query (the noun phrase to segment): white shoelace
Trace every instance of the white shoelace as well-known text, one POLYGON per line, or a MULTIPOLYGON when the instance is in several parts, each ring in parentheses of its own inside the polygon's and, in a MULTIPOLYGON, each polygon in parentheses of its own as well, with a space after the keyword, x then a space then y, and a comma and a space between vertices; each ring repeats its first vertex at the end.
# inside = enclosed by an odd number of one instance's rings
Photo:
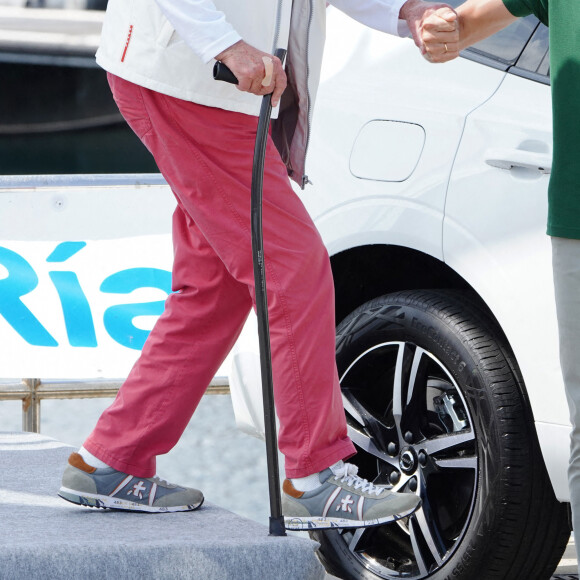
POLYGON ((361 491, 368 493, 373 493, 378 496, 383 492, 385 488, 381 486, 376 486, 367 480, 362 478, 357 475, 358 471, 358 467, 352 464, 344 463, 341 467, 335 468, 333 471, 336 480, 339 480, 356 489, 361 489, 361 491))
POLYGON ((156 475, 150 479, 158 485, 169 488, 174 488, 179 487, 175 484, 173 484, 164 479, 161 478, 157 475, 156 475))

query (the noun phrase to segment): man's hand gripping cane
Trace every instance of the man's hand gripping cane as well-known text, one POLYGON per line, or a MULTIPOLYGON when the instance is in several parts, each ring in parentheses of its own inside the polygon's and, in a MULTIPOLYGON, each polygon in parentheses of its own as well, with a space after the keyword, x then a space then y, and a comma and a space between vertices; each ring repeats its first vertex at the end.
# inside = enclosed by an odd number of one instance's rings
POLYGON ((277 57, 261 51, 241 40, 216 56, 216 60, 220 61, 229 68, 238 80, 237 88, 242 91, 261 96, 272 93, 272 106, 276 107, 287 84, 287 79, 281 61, 277 57))

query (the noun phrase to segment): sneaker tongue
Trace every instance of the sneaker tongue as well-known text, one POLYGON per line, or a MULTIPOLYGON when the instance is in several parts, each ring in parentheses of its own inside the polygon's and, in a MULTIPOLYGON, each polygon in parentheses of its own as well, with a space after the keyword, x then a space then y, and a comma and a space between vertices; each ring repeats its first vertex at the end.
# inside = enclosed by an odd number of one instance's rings
POLYGON ((330 467, 333 474, 337 477, 344 477, 357 476, 358 472, 358 467, 355 465, 341 461, 330 467))
POLYGON ((339 460, 338 462, 331 466, 329 468, 334 475, 337 475, 338 473, 342 473, 344 469, 344 462, 343 460, 339 460))

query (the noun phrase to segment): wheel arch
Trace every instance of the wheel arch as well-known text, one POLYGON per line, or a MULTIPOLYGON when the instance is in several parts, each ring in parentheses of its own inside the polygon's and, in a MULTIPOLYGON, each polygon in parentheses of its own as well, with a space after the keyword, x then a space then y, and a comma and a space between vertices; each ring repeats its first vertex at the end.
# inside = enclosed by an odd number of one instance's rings
POLYGON ((473 299, 492 316, 495 323, 501 329, 500 324, 484 301, 468 282, 455 271, 442 261, 424 252, 403 246, 384 244, 373 244, 353 247, 330 256, 335 288, 335 307, 337 324, 357 307, 370 300, 388 293, 405 290, 428 289, 447 289, 462 290, 470 294, 473 299))

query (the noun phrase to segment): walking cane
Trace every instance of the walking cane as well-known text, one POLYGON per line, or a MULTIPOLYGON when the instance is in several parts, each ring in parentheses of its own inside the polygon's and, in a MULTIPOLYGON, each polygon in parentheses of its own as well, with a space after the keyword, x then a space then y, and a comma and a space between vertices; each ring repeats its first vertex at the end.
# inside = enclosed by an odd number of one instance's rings
MULTIPOLYGON (((271 94, 263 96, 259 117, 254 153, 251 188, 251 225, 252 249, 260 355, 265 431, 270 504, 269 535, 282 536, 286 535, 281 505, 276 424, 273 390, 272 369, 264 255, 263 244, 262 207, 263 180, 266 148, 271 114, 271 94)), ((238 80, 227 66, 218 61, 214 67, 214 79, 237 84, 238 80)), ((277 49, 275 56, 283 61, 286 53, 285 49, 277 49)))

